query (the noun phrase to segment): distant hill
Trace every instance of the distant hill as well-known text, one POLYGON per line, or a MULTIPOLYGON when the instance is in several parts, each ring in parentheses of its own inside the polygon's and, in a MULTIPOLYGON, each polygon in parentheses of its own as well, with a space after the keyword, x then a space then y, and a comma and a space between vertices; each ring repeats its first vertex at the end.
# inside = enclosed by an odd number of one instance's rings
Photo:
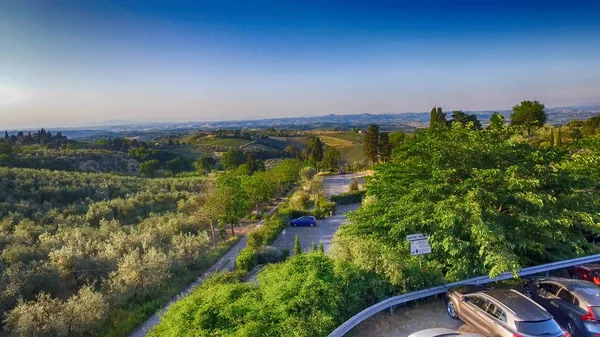
MULTIPOLYGON (((70 138, 94 141, 98 139, 113 137, 123 137, 138 138, 142 140, 149 140, 170 134, 177 135, 195 132, 199 130, 226 129, 264 129, 269 128, 303 130, 324 130, 329 129, 348 130, 352 128, 366 129, 370 124, 378 124, 381 129, 386 131, 397 130, 410 131, 416 128, 429 126, 429 112, 408 112, 401 113, 373 114, 369 113, 342 115, 333 114, 311 117, 294 117, 248 120, 204 122, 154 123, 145 123, 117 125, 112 123, 108 125, 90 126, 82 128, 56 128, 51 131, 62 131, 62 134, 70 138)), ((584 120, 600 113, 600 104, 589 104, 578 106, 547 108, 548 124, 563 124, 572 119, 584 120)), ((476 114, 483 125, 488 123, 491 116, 495 111, 464 111, 465 113, 476 114)), ((512 110, 497 110, 508 120, 512 110)), ((446 111, 447 117, 451 117, 451 111, 446 111)), ((28 130, 15 130, 10 133, 28 130)))

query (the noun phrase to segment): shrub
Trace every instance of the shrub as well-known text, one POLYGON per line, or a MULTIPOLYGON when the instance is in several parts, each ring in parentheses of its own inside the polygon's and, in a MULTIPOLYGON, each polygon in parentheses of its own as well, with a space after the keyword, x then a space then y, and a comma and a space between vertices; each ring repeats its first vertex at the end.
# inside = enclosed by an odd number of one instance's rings
POLYGON ((353 178, 349 186, 349 191, 351 192, 355 192, 359 190, 359 185, 357 180, 353 178))
POLYGON ((311 215, 311 212, 305 210, 301 210, 288 208, 283 208, 285 209, 280 209, 279 214, 284 217, 288 220, 294 219, 302 216, 311 215))
POLYGON ((256 263, 256 254, 255 250, 249 248, 245 248, 240 251, 240 252, 237 258, 236 259, 236 269, 240 270, 249 271, 250 271, 255 267, 256 263))
POLYGON ((299 209, 303 210, 308 208, 309 203, 310 199, 310 196, 308 192, 302 190, 298 190, 300 191, 295 192, 291 198, 289 204, 291 208, 295 209, 299 209))
POLYGON ((358 191, 343 193, 339 195, 333 196, 329 199, 339 205, 344 205, 356 203, 360 203, 364 197, 366 191, 362 190, 364 191, 358 191))
POLYGON ((318 218, 318 219, 322 219, 328 216, 335 211, 336 203, 323 198, 318 198, 315 202, 315 208, 313 212, 314 216, 318 218))
POLYGON ((264 227, 262 228, 256 228, 250 231, 247 236, 247 247, 251 249, 255 250, 264 245, 264 237, 265 231, 264 227))
POLYGON ((265 246, 258 249, 256 253, 256 260, 258 264, 262 264, 275 263, 285 260, 285 256, 282 250, 276 247, 270 246, 265 246))

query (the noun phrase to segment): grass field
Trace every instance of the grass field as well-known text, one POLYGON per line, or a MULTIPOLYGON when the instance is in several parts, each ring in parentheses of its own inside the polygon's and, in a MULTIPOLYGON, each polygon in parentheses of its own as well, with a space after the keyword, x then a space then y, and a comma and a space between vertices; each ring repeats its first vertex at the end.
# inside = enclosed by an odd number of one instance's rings
POLYGON ((320 137, 323 142, 329 146, 331 146, 337 148, 352 146, 353 144, 351 141, 335 137, 328 135, 321 135, 320 137))
POLYGON ((335 138, 348 141, 355 144, 360 144, 364 142, 364 135, 352 132, 339 132, 335 133, 327 134, 326 136, 335 138))
POLYGON ((340 152, 342 162, 346 163, 350 163, 352 162, 365 160, 366 158, 364 154, 364 146, 362 145, 352 145, 354 146, 343 147, 337 148, 340 152))
POLYGON ((194 158, 198 158, 204 154, 206 153, 202 151, 196 146, 194 145, 180 145, 178 146, 172 146, 168 148, 168 152, 169 151, 188 157, 194 158))
POLYGON ((250 142, 250 141, 242 139, 230 138, 209 138, 198 142, 198 144, 205 145, 212 145, 230 147, 239 147, 246 144, 250 142))

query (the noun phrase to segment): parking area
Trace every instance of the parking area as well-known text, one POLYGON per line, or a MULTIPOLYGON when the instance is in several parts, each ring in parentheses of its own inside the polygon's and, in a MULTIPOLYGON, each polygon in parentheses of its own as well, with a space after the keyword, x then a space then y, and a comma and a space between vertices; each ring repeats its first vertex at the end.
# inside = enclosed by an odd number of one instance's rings
POLYGON ((324 247, 325 252, 328 252, 330 248, 332 239, 335 233, 341 225, 345 223, 347 219, 345 213, 355 210, 361 205, 359 204, 352 204, 350 205, 341 205, 337 207, 334 216, 326 218, 322 220, 318 220, 316 227, 292 227, 288 226, 285 231, 286 235, 280 235, 275 242, 274 246, 284 249, 287 248, 293 253, 296 234, 298 237, 303 251, 311 250, 313 241, 318 246, 321 241, 324 247))
POLYGON ((431 328, 447 328, 456 330, 465 333, 475 333, 476 331, 471 327, 458 320, 451 319, 447 314, 445 308, 445 301, 441 298, 434 298, 423 302, 410 303, 400 307, 395 308, 391 314, 389 311, 384 311, 376 315, 357 326, 349 335, 357 337, 369 337, 373 336, 386 337, 405 337, 415 332, 431 328))
POLYGON ((349 191, 349 187, 352 179, 357 179, 359 185, 364 185, 364 174, 344 174, 341 175, 324 176, 323 181, 323 190, 325 195, 328 196, 338 195, 349 191))

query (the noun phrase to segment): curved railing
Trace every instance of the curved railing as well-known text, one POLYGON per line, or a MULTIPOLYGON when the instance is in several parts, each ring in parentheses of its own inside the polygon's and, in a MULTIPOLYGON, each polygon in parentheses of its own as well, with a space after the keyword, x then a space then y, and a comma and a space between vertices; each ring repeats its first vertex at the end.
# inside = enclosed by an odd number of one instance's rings
MULTIPOLYGON (((447 289, 462 285, 483 284, 510 279, 514 277, 513 273, 506 272, 493 279, 486 276, 482 276, 445 285, 391 297, 372 306, 363 310, 344 323, 331 333, 328 337, 339 337, 343 336, 360 323, 374 315, 388 308, 412 301, 444 293, 447 289)), ((600 261, 600 254, 567 260, 526 268, 518 271, 517 275, 521 277, 531 275, 548 272, 554 270, 566 268, 573 266, 600 261)))

